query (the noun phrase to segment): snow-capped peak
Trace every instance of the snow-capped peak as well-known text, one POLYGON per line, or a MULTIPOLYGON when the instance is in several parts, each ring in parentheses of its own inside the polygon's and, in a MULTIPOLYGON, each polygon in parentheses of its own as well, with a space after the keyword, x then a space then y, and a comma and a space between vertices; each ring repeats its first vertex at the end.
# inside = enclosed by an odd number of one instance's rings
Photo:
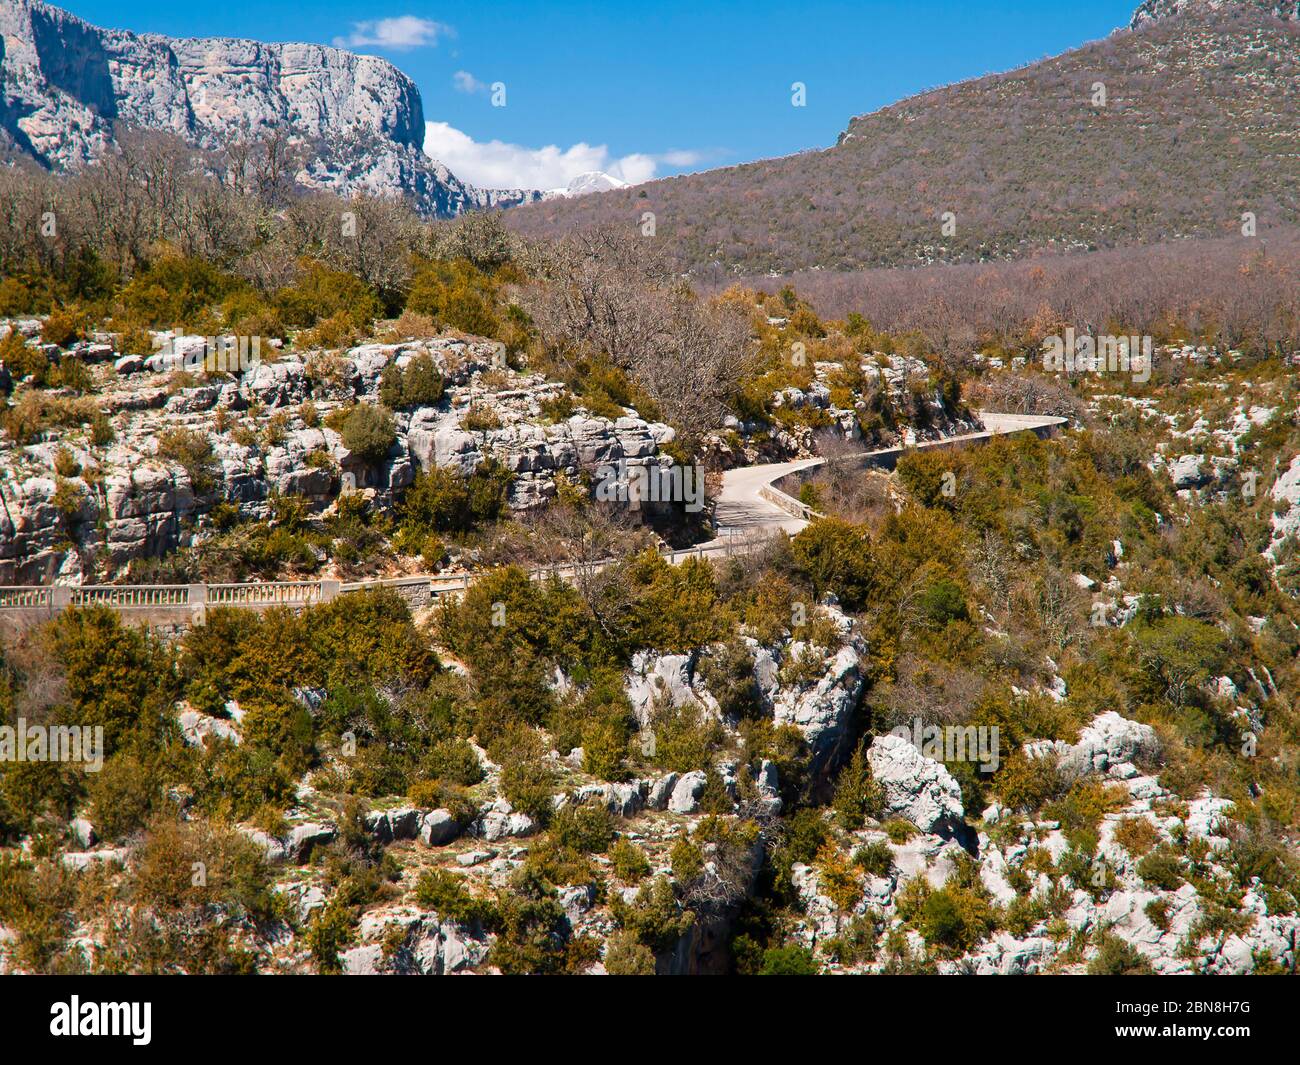
POLYGON ((543 194, 543 198, 568 198, 627 187, 629 183, 600 171, 592 171, 577 175, 565 187, 548 190, 543 194))

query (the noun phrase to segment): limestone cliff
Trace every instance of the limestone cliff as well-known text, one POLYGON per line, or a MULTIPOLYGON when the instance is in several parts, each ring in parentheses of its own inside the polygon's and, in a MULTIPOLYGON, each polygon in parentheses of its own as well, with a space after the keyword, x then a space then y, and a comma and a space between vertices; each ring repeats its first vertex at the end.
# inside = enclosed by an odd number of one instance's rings
POLYGON ((283 132, 308 146, 317 161, 298 175, 300 183, 342 192, 409 195, 424 214, 448 216, 473 207, 510 204, 533 194, 478 190, 423 153, 424 115, 420 94, 413 81, 386 60, 316 44, 260 42, 228 38, 182 39, 99 28, 39 0, 0 0, 0 143, 57 170, 88 163, 123 127, 165 131, 206 149, 283 132))

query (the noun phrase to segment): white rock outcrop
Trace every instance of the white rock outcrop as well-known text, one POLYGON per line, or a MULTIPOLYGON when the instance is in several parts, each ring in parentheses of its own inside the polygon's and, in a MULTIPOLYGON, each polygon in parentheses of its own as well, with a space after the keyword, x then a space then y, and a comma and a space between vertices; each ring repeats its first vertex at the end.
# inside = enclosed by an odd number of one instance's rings
POLYGON ((943 765, 922 755, 913 744, 899 736, 883 735, 874 738, 867 754, 872 776, 883 789, 886 805, 891 812, 911 822, 926 833, 943 833, 955 829, 963 820, 964 815, 960 787, 943 765))

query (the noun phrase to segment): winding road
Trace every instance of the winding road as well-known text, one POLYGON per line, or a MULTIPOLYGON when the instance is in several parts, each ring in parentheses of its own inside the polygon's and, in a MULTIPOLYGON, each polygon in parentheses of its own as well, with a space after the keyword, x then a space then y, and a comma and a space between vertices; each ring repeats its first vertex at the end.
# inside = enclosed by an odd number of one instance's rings
MULTIPOLYGON (((775 486, 782 478, 826 464, 824 457, 744 467, 724 472, 721 492, 715 501, 716 545, 767 535, 779 530, 794 535, 807 526, 811 511, 775 486)), ((977 415, 985 430, 918 443, 916 449, 945 448, 986 441, 1000 435, 1023 432, 1047 435, 1066 425, 1066 418, 979 411, 977 415)), ((891 467, 906 449, 899 445, 845 457, 842 461, 863 465, 891 467)))
MULTIPOLYGON (((426 606, 443 596, 463 594, 473 578, 468 575, 421 575, 348 583, 337 580, 318 580, 221 584, 37 586, 0 586, 0 618, 25 624, 46 619, 69 606, 103 605, 134 621, 149 624, 189 624, 203 619, 209 606, 266 609, 273 606, 300 608, 330 600, 342 593, 383 586, 393 588, 415 607, 426 606)), ((688 559, 745 552, 778 530, 794 535, 807 526, 813 514, 809 507, 779 489, 783 478, 825 464, 824 457, 737 468, 724 473, 721 491, 715 501, 716 538, 686 549, 664 552, 664 558, 674 565, 688 559)), ((1065 418, 978 412, 985 430, 919 443, 917 449, 955 447, 982 442, 1008 433, 1031 432, 1045 437, 1066 424, 1065 418)), ((891 468, 907 448, 894 446, 835 459, 870 467, 891 468)), ((551 566, 530 571, 533 578, 575 576, 571 566, 551 566)))

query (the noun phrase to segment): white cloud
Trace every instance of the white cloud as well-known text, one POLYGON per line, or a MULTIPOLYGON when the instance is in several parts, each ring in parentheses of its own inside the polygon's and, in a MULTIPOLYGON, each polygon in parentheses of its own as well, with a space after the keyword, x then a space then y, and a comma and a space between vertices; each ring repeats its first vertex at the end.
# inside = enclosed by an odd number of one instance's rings
POLYGON ((692 167, 697 166, 715 156, 719 153, 690 150, 671 150, 661 154, 657 157, 660 162, 675 167, 692 167))
POLYGON ((427 122, 424 149, 426 153, 444 164, 460 179, 481 188, 494 189, 548 189, 564 187, 575 177, 585 172, 600 171, 632 185, 653 179, 660 164, 678 167, 695 165, 705 158, 705 153, 689 151, 672 151, 660 154, 634 153, 618 157, 612 156, 607 146, 580 142, 567 148, 554 145, 532 148, 496 140, 480 142, 445 122, 427 122))
POLYGON ((362 21, 353 23, 351 33, 334 39, 334 46, 342 48, 375 47, 402 50, 435 45, 440 37, 455 35, 452 27, 442 23, 412 15, 362 21))
POLYGON ((460 92, 470 94, 489 91, 487 84, 481 81, 468 71, 458 70, 452 76, 453 87, 460 92))

